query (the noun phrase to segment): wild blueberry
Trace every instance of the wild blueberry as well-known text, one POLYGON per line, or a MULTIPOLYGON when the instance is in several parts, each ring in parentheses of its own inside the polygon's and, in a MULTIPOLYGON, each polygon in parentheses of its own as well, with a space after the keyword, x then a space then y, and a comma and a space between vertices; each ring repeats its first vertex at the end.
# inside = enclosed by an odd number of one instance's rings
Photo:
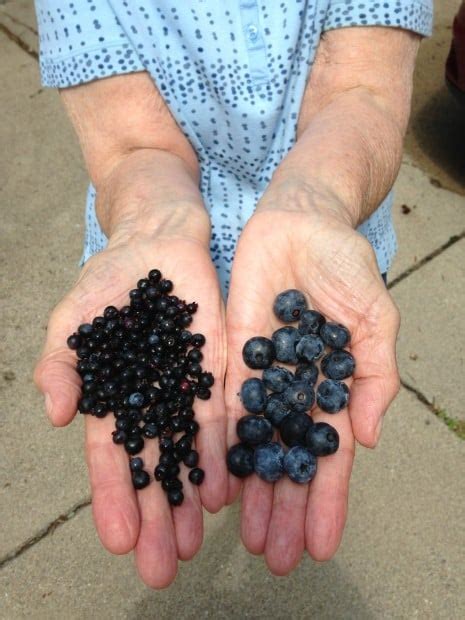
POLYGON ((314 403, 315 399, 315 394, 311 385, 304 381, 295 381, 284 391, 284 401, 293 411, 300 412, 308 411, 314 403))
POLYGON ((160 438, 159 444, 159 448, 162 453, 164 452, 168 452, 172 450, 174 446, 174 443, 171 437, 164 436, 160 438))
POLYGON ((193 334, 191 338, 191 342, 192 346, 196 348, 200 348, 204 346, 206 342, 205 336, 203 336, 203 334, 196 333, 198 334, 193 334))
POLYGON ((191 450, 183 457, 183 461, 186 466, 190 468, 193 468, 197 466, 199 458, 199 453, 195 450, 191 450))
POLYGON ((154 476, 157 481, 161 481, 165 479, 167 475, 168 468, 167 466, 162 464, 158 464, 155 468, 154 472, 154 476))
POLYGON ((291 411, 288 405, 284 402, 284 398, 282 394, 277 393, 273 393, 268 396, 267 403, 264 415, 271 423, 275 428, 279 428, 281 424, 285 417, 289 415, 291 411))
POLYGON ((204 471, 201 469, 196 467, 190 471, 188 477, 190 482, 195 485, 199 485, 203 482, 205 475, 204 471))
POLYGON ((276 393, 283 392, 289 384, 293 381, 294 377, 291 371, 285 368, 275 366, 264 370, 262 378, 266 388, 276 393))
POLYGON ((144 444, 144 439, 140 436, 132 436, 127 439, 124 443, 125 448, 127 453, 131 455, 134 455, 142 451, 144 444))
POLYGON ((335 350, 326 355, 321 362, 321 370, 325 376, 329 378, 329 379, 340 380, 350 377, 353 373, 355 369, 355 361, 351 353, 345 350, 335 350))
POLYGON ((313 334, 303 335, 296 345, 296 353, 299 361, 308 363, 316 360, 320 358, 324 351, 324 344, 321 338, 313 334))
POLYGON ((305 310, 301 315, 298 328, 299 332, 303 335, 311 334, 318 335, 320 328, 325 324, 325 319, 322 314, 314 310, 305 310))
POLYGON ((153 422, 148 422, 150 423, 146 423, 143 427, 142 430, 144 437, 151 439, 151 438, 155 438, 158 434, 158 428, 157 424, 153 422))
POLYGON ((297 364, 298 361, 296 351, 296 345, 301 336, 295 327, 287 326, 275 331, 272 335, 272 340, 275 351, 276 359, 282 363, 297 364))
POLYGON ((290 479, 294 482, 302 484, 309 482, 316 475, 317 465, 317 461, 315 456, 308 449, 301 446, 295 446, 288 451, 284 458, 284 468, 290 479))
POLYGON ((94 329, 92 325, 88 323, 84 323, 86 324, 81 324, 78 328, 78 333, 82 336, 87 337, 91 335, 94 329))
POLYGON ((251 413, 262 413, 265 409, 267 401, 266 389, 263 382, 257 378, 249 378, 242 384, 240 396, 242 403, 245 409, 251 413))
POLYGON ((145 398, 143 394, 139 392, 135 392, 131 394, 130 395, 128 399, 128 403, 131 407, 135 407, 138 408, 143 406, 145 401, 145 398))
POLYGON ((212 373, 210 372, 202 372, 199 377, 198 381, 201 386, 205 388, 209 388, 213 386, 214 384, 214 377, 212 373))
POLYGON ((260 478, 268 482, 274 482, 280 479, 284 472, 284 468, 283 464, 284 458, 284 451, 281 445, 276 442, 272 442, 260 445, 255 449, 254 456, 254 471, 260 478))
POLYGON ((320 336, 326 345, 334 349, 344 349, 350 342, 350 332, 346 327, 338 323, 328 322, 323 325, 320 331, 320 336))
POLYGON ((304 445, 306 434, 308 430, 313 423, 311 417, 304 413, 293 413, 285 417, 280 426, 280 435, 283 442, 288 446, 304 445))
POLYGON ((248 340, 243 347, 242 354, 244 362, 249 368, 256 369, 264 369, 270 367, 275 358, 275 349, 272 341, 267 338, 258 336, 259 337, 254 337, 248 340))
POLYGON ((96 403, 95 399, 91 396, 83 396, 78 402, 78 408, 81 414, 82 413, 89 413, 96 403))
POLYGON ((82 340, 79 334, 72 334, 74 335, 69 336, 67 340, 67 345, 71 350, 75 350, 79 348, 81 346, 82 340))
POLYGON ((227 453, 227 463, 228 469, 234 476, 242 478, 249 476, 254 472, 254 452, 252 448, 242 443, 239 443, 232 446, 227 453))
POLYGON ((127 435, 125 431, 120 430, 116 430, 112 432, 112 439, 115 444, 121 444, 125 443, 127 439, 127 435))
POLYGON ((339 435, 336 429, 329 424, 322 422, 318 422, 311 426, 307 432, 306 437, 306 445, 311 452, 316 456, 324 456, 333 454, 337 451, 339 444, 339 435))
POLYGON ((140 490, 144 488, 149 484, 150 480, 149 474, 143 470, 139 470, 132 473, 132 482, 135 489, 140 490))
POLYGON ((317 404, 320 409, 328 413, 336 413, 345 408, 348 404, 350 395, 348 386, 344 383, 340 381, 329 379, 322 381, 318 387, 316 395, 317 404))
POLYGON ((318 370, 317 366, 313 363, 298 363, 295 373, 295 378, 301 381, 307 382, 312 386, 316 384, 318 377, 318 370))
POLYGON ((142 458, 138 457, 135 457, 130 459, 129 464, 130 470, 133 472, 142 470, 144 464, 142 458))
POLYGON ((182 504, 184 497, 182 490, 178 489, 173 489, 172 487, 172 489, 168 491, 167 496, 168 501, 170 505, 174 506, 178 506, 182 504))
POLYGON ((291 322, 298 321, 303 311, 307 309, 307 302, 302 292, 294 289, 290 289, 279 294, 274 301, 273 309, 277 318, 286 323, 291 322))
POLYGON ((273 433, 273 429, 271 424, 268 420, 261 416, 253 415, 247 415, 239 419, 236 429, 239 439, 248 445, 255 446, 262 443, 266 443, 271 440, 273 433))

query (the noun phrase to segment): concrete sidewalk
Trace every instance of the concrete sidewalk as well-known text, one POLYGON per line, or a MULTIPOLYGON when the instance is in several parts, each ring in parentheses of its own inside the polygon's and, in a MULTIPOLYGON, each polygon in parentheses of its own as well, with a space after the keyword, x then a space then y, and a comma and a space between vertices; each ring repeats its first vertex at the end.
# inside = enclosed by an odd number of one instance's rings
POLYGON ((413 117, 397 187, 395 210, 400 250, 390 277, 391 291, 402 311, 403 323, 398 347, 403 389, 386 418, 383 438, 377 451, 358 450, 351 489, 350 514, 343 544, 334 561, 320 566, 306 558, 294 575, 278 579, 268 573, 262 560, 248 555, 239 543, 237 506, 206 519, 206 542, 198 558, 182 567, 177 582, 165 592, 152 592, 137 579, 131 557, 112 557, 100 547, 92 522, 82 447, 81 419, 65 429, 52 430, 45 421, 42 400, 31 385, 32 366, 42 344, 48 313, 76 277, 82 239, 83 206, 87 180, 77 145, 56 93, 40 89, 35 24, 31 1, 0 2, 0 109, 3 113, 0 136, 3 153, 0 165, 0 201, 2 213, 0 259, 4 276, 0 293, 2 328, 0 366, 0 423, 2 448, 0 452, 0 618, 226 618, 288 618, 349 619, 424 618, 458 620, 465 617, 463 526, 465 409, 460 391, 465 373, 462 320, 465 297, 463 286, 465 271, 465 115, 443 89, 443 66, 449 43, 451 21, 457 2, 442 1, 435 36, 423 44, 418 65, 413 117), (446 150, 444 132, 449 127, 457 149, 446 150))

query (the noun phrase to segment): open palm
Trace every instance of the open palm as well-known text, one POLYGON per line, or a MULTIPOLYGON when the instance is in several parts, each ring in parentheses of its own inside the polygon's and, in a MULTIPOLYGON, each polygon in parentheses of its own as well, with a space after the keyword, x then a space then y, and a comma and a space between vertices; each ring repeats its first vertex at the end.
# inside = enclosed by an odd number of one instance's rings
MULTIPOLYGON (((247 224, 239 241, 234 263, 227 309, 228 357, 226 388, 229 445, 238 441, 235 431, 236 419, 245 414, 237 395, 243 380, 259 372, 249 370, 242 361, 241 352, 246 339, 258 335, 268 336, 281 325, 272 313, 273 298, 284 289, 295 288, 303 291, 311 307, 321 312, 330 320, 345 324, 352 333, 351 350, 358 364, 352 381, 349 408, 333 416, 313 409, 314 420, 329 422, 339 431, 340 447, 334 455, 319 459, 317 475, 309 486, 298 485, 284 478, 272 486, 253 475, 244 482, 242 497, 241 535, 246 548, 254 554, 264 553, 270 569, 277 574, 286 574, 296 566, 305 548, 317 560, 329 559, 338 547, 346 519, 348 488, 354 453, 354 437, 366 446, 374 446, 378 438, 382 416, 397 391, 398 379, 395 357, 395 344, 398 328, 398 313, 380 277, 373 252, 367 241, 348 226, 335 218, 301 212, 267 210, 255 214, 247 224)), ((231 475, 228 501, 232 501, 241 486, 231 475)))
MULTIPOLYGON (((145 582, 153 587, 165 587, 175 578, 178 559, 190 559, 200 547, 203 535, 202 505, 214 513, 225 504, 227 487, 224 459, 225 443, 225 421, 223 383, 226 361, 226 349, 223 305, 216 274, 206 247, 190 238, 156 239, 151 238, 114 245, 90 259, 83 269, 77 283, 55 309, 50 319, 44 352, 35 370, 35 381, 45 396, 52 423, 59 427, 68 424, 75 416, 81 381, 75 369, 76 357, 66 346, 66 339, 81 323, 88 322, 108 305, 123 306, 128 300, 128 291, 153 268, 157 268, 175 284, 174 294, 199 304, 194 323, 196 331, 203 333, 208 340, 204 350, 204 367, 217 378, 210 401, 196 401, 195 409, 200 428, 196 441, 201 466, 206 472, 204 484, 198 488, 188 483, 184 486, 185 500, 181 506, 171 509, 159 484, 154 482, 146 489, 137 493, 133 490, 125 451, 112 443, 111 432, 114 428, 113 415, 102 419, 86 416, 86 452, 93 498, 93 513, 99 535, 105 547, 113 553, 122 554, 134 549, 139 572, 145 582)), ((157 460, 156 442, 147 442, 142 455, 148 471, 153 470, 157 460)))

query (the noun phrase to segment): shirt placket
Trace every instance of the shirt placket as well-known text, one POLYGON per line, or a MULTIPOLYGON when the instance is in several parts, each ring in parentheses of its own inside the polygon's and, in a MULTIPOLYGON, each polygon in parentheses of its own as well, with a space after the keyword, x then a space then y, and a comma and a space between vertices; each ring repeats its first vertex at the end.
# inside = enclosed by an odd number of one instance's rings
POLYGON ((243 32, 248 55, 251 79, 256 84, 266 83, 270 78, 269 71, 267 65, 266 45, 260 25, 258 3, 254 0, 240 0, 240 10, 243 32))

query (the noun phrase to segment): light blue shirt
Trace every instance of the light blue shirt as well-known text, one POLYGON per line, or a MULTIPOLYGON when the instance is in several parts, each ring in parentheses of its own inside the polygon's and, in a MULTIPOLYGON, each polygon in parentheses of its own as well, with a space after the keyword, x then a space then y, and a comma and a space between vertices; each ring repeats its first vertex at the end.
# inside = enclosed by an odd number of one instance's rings
MULTIPOLYGON (((339 27, 372 25, 398 27, 429 36, 432 28, 432 0, 364 0, 360 2, 347 0, 227 0, 201 0, 178 2, 171 0, 73 0, 36 0, 40 39, 40 62, 43 86, 62 88, 113 75, 145 70, 150 74, 175 118, 196 151, 201 169, 200 188, 212 222, 211 254, 226 291, 237 238, 270 180, 274 170, 295 142, 297 121, 306 83, 322 33, 339 27)), ((388 271, 396 249, 396 240, 391 218, 392 195, 391 194, 359 229, 373 245, 381 273, 388 271)), ((88 192, 83 262, 106 246, 107 240, 100 228, 95 213, 95 190, 91 185, 88 192)))

